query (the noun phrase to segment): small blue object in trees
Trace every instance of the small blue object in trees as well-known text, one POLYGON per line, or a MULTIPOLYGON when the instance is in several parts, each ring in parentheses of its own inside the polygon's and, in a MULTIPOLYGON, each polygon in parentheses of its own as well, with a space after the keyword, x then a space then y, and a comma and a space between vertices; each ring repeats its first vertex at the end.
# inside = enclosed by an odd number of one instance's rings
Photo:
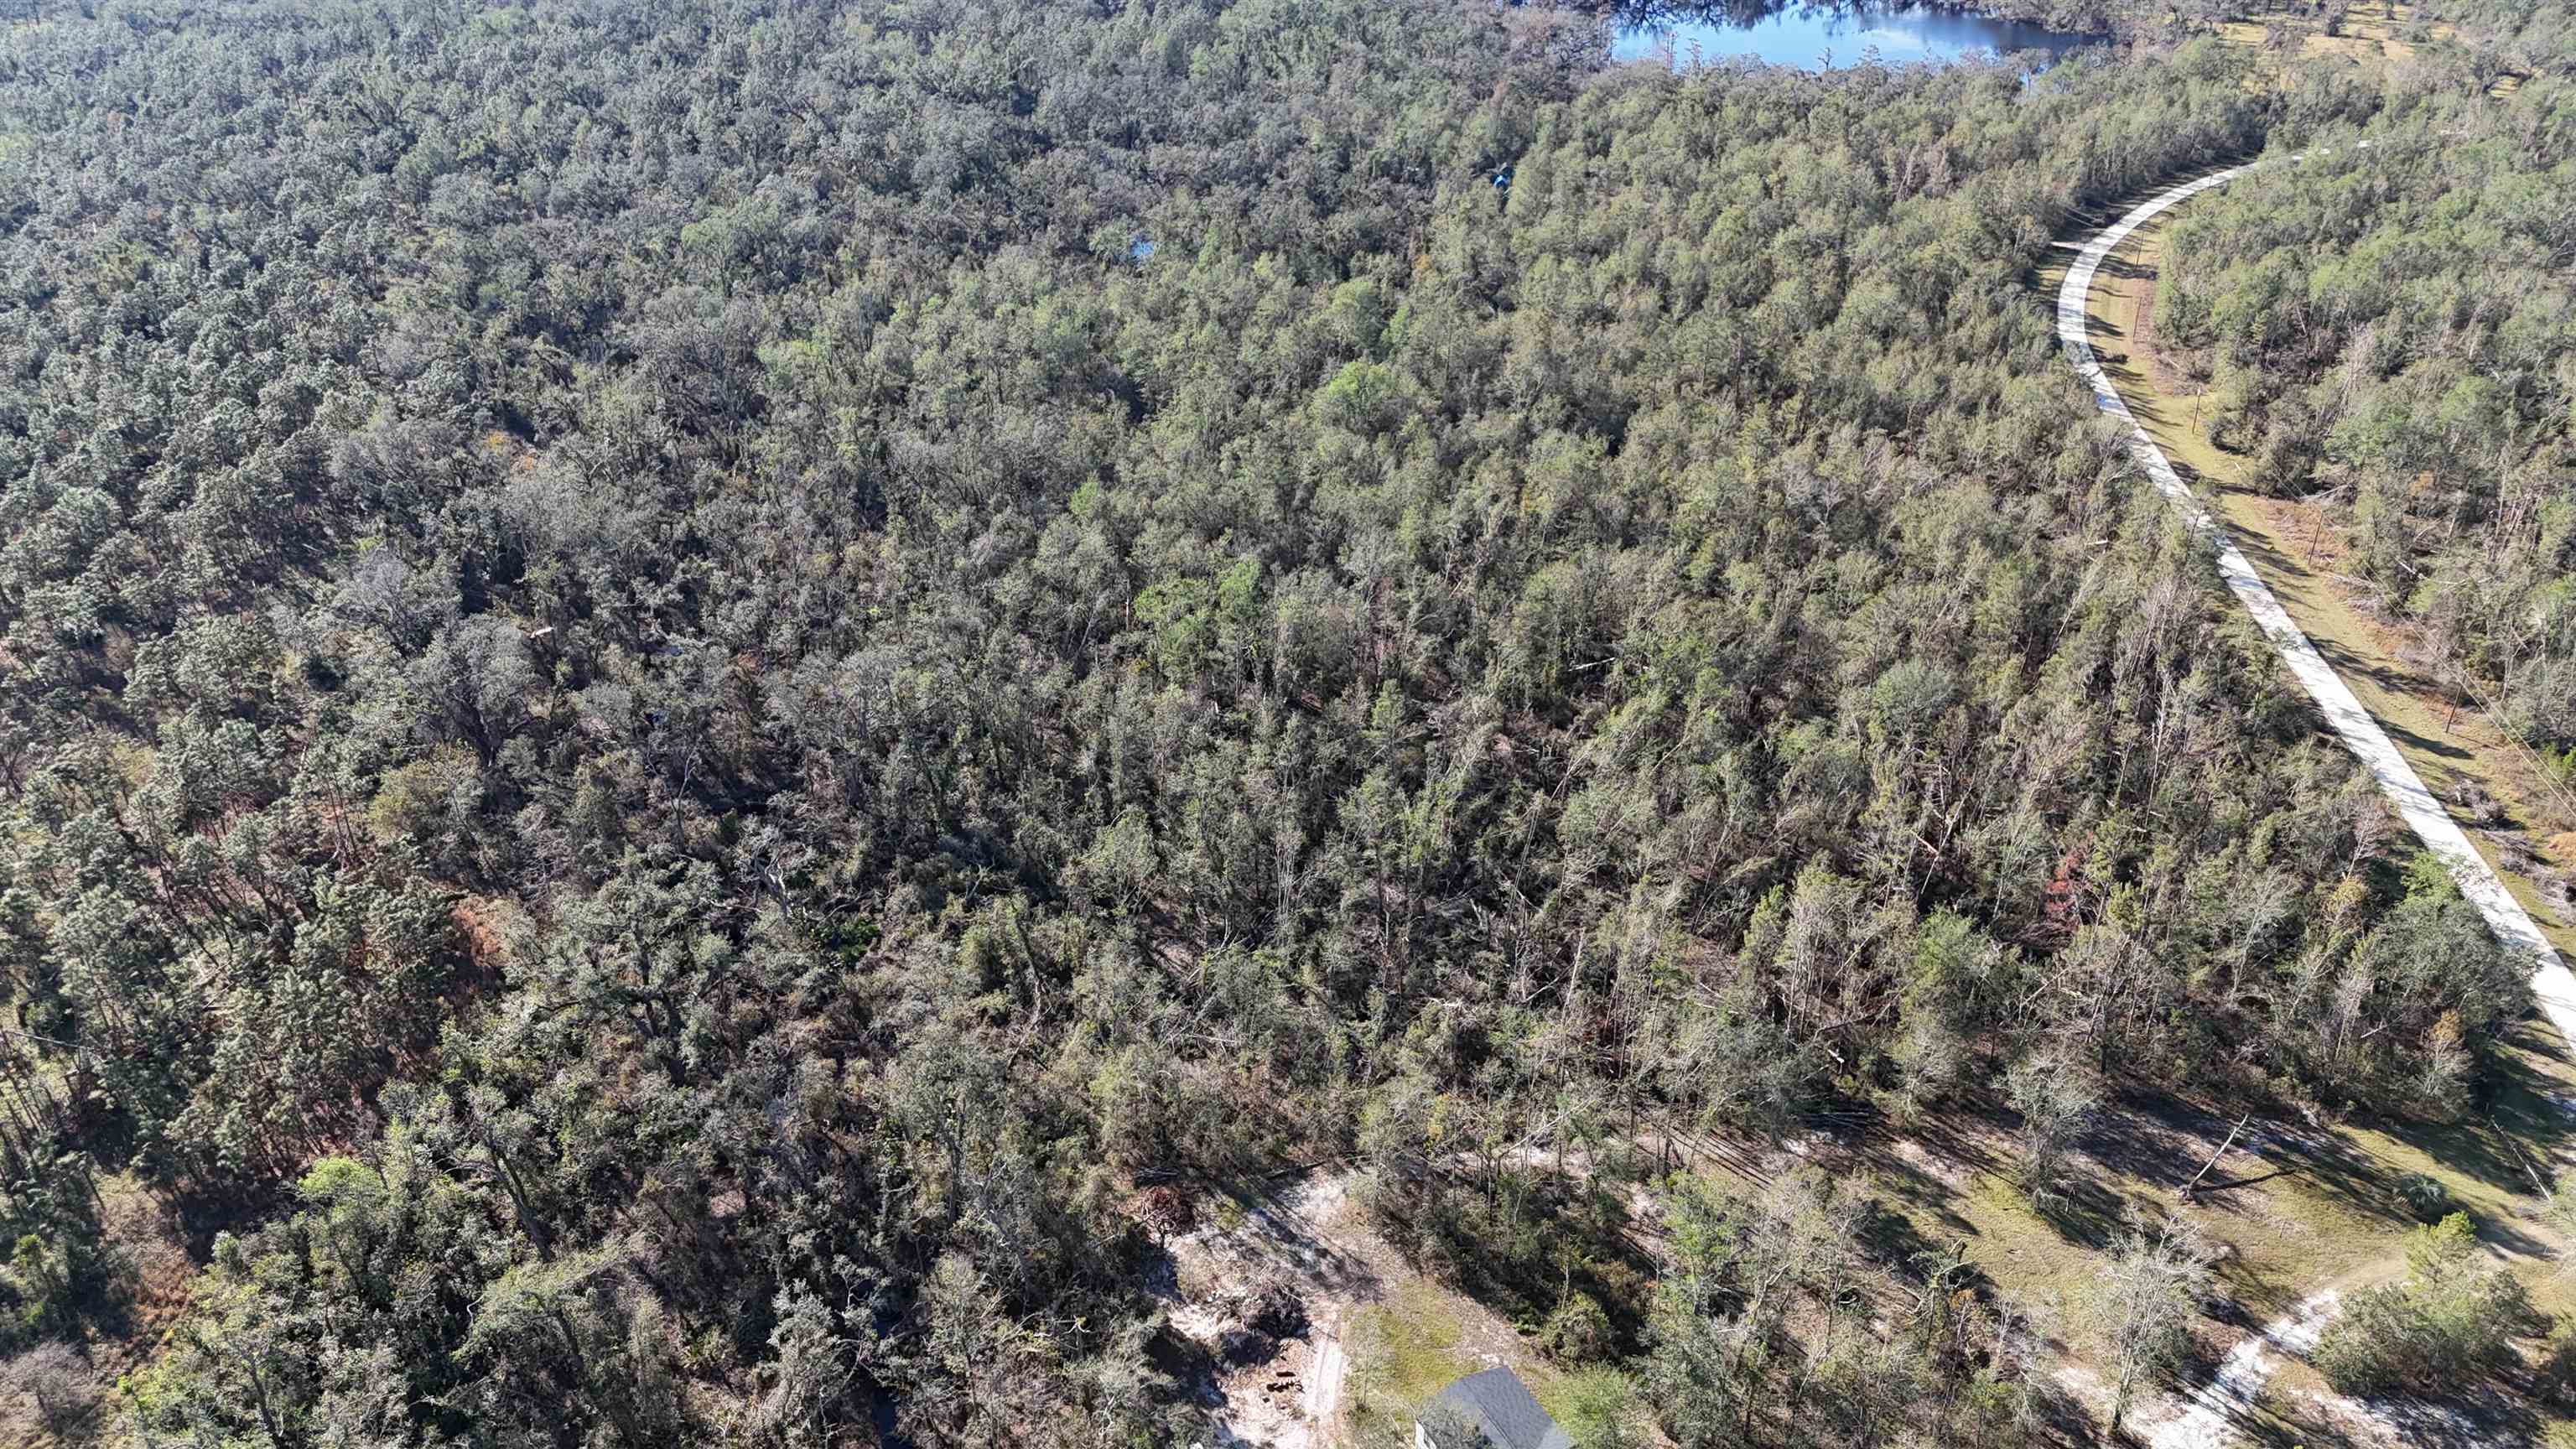
POLYGON ((1128 254, 1131 260, 1141 262, 1155 255, 1156 245, 1151 239, 1139 237, 1132 242, 1128 254))
POLYGON ((1498 190, 1508 190, 1512 184, 1513 167, 1508 165, 1492 174, 1491 184, 1498 190))

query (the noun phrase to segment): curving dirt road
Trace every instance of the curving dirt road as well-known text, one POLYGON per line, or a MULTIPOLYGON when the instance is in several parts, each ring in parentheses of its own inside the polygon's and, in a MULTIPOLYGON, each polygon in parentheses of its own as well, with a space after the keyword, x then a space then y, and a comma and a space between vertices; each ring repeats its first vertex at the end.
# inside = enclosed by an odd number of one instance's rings
POLYGON ((2146 200, 2084 244, 2058 291, 2057 333, 2071 362, 2093 391, 2098 406, 2124 423, 2132 454, 2160 491, 2176 504, 2194 534, 2212 544, 2221 577, 2258 624, 2339 737, 2370 771, 2399 815, 2445 866, 2465 897, 2481 912, 2497 939, 2529 960, 2535 1002, 2568 1048, 2576 1051, 2576 980, 2546 939, 2340 676, 2328 665, 2212 515, 2204 508, 2129 410, 2096 357, 2088 336, 2087 298, 2099 266, 2115 248, 2143 223, 2184 200, 2271 163, 2259 162, 2227 169, 2168 189, 2146 200))

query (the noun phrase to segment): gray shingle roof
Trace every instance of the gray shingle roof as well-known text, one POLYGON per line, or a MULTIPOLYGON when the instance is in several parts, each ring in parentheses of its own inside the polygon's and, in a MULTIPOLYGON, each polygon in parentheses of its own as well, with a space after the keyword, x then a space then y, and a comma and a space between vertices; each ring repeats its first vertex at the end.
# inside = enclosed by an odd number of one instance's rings
POLYGON ((1494 1368, 1471 1374, 1450 1385, 1439 1396, 1437 1403, 1480 1432, 1491 1449, 1573 1449, 1570 1437, 1546 1413, 1510 1369, 1494 1368))

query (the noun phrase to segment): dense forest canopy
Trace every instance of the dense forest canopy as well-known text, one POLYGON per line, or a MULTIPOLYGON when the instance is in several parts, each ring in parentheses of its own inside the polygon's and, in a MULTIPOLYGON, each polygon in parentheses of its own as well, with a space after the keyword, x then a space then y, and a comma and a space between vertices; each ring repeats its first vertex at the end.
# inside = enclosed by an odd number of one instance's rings
MULTIPOLYGON (((1801 73, 1606 67, 1602 18, 1457 0, 379 4, 133 1, 13 26, 0 46, 0 953, 15 1014, 0 1098, 11 1344, 98 1340, 124 1291, 102 1186, 177 1203, 205 1255, 190 1307, 111 1408, 157 1444, 849 1443, 884 1413, 917 1445, 1188 1443, 1198 1424, 1140 1284, 1136 1182, 1347 1154, 1424 1258, 1552 1285, 1557 1267, 1488 1182, 1500 1144, 1685 1126, 1775 1134, 1836 1103, 1904 1113, 2000 1083, 2042 1128, 2128 1081, 2439 1115, 2466 1102, 2486 1036, 2525 1007, 2520 968, 2401 840, 2067 372, 2028 278, 2071 213, 2268 143, 2448 124, 2482 80, 2437 54, 2378 85, 2317 77, 2275 91, 2215 42, 2052 65, 1801 73)), ((1795 1309, 1746 1287, 1744 1263, 1829 1210, 1831 1194, 1747 1220, 1687 1199, 1695 1256, 1622 1336, 1677 1442, 2027 1433, 1996 1345, 1749 1356, 1795 1309)), ((2566 417, 2558 344, 2498 314, 2424 359, 2529 440, 2459 487, 2510 499, 2566 417)), ((2564 86, 2539 77, 2474 125, 2494 208, 2566 159, 2564 86)), ((2260 223, 2245 191, 2210 228, 2209 325, 2239 339, 2233 237, 2335 191, 2313 171, 2260 223)), ((2413 306, 2467 263, 2430 254, 2371 307, 2413 306)), ((2512 534, 2519 601, 2565 560, 2512 534)), ((2459 210, 2393 165, 2375 200, 2459 210)))

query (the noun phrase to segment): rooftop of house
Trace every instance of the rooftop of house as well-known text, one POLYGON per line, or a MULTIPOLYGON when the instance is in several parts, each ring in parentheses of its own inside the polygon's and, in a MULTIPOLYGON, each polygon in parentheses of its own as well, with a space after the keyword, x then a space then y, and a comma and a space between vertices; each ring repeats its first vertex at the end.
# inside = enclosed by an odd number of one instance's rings
POLYGON ((1443 1390, 1436 1401, 1436 1415, 1451 1422, 1437 1428, 1426 1422, 1426 1438, 1440 1449, 1479 1449, 1472 1439, 1454 1446, 1444 1441, 1444 1436, 1462 1428, 1480 1436, 1488 1449, 1572 1449, 1572 1442, 1508 1368, 1492 1368, 1463 1377, 1443 1390))

